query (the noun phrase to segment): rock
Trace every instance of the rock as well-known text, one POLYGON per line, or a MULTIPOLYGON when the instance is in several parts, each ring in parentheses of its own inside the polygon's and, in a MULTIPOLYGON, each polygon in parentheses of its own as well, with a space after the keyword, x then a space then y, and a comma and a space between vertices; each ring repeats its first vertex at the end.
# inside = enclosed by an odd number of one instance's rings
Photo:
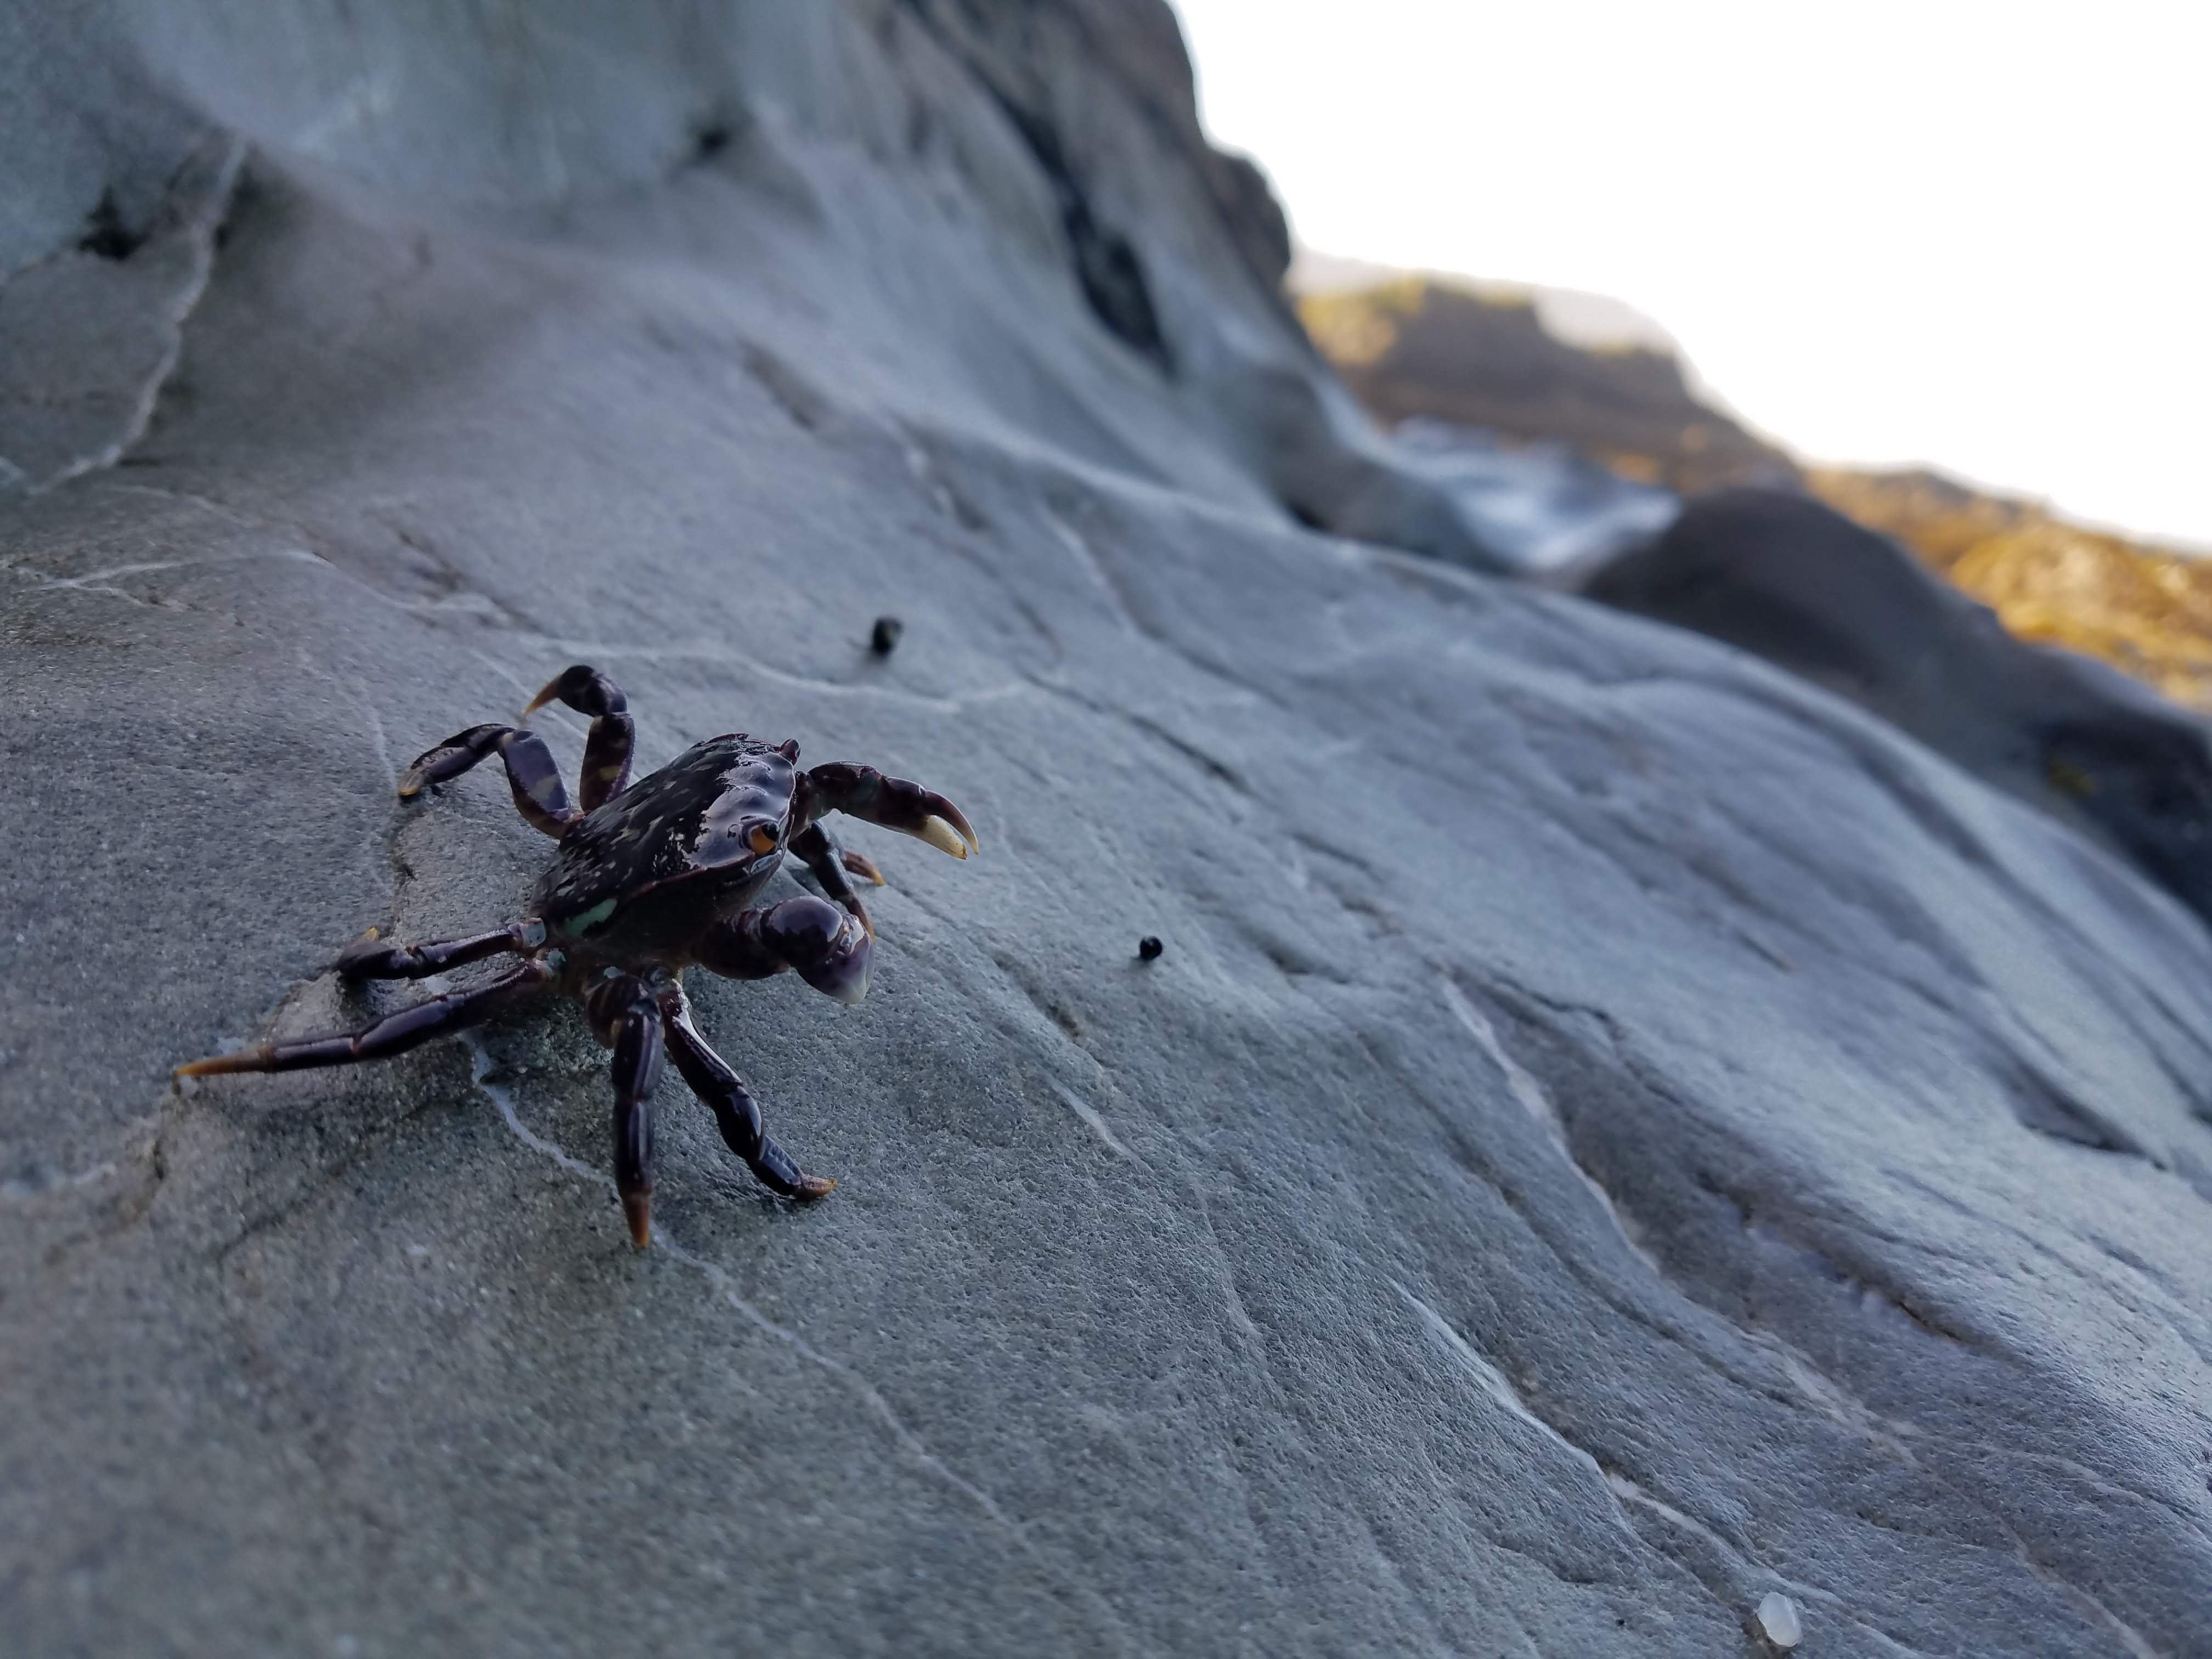
MULTIPOLYGON (((1176 376, 1103 328, 1081 291, 1051 179, 967 64, 903 9, 545 5, 488 28, 371 8, 267 21, 212 4, 114 13, 134 60, 170 65, 173 110, 112 129, 149 177, 216 132, 249 146, 212 262, 143 433, 115 458, 5 505, 0 691, 8 701, 0 1022, 0 1485, 13 1652, 1400 1652, 1749 1653, 1762 1598, 1790 1597, 1823 1655, 2207 1650, 2212 947, 2200 922, 2104 850, 1821 690, 1691 634, 1293 524, 1279 505, 1287 441, 1326 471, 1333 386, 1281 345, 1200 180, 1066 133, 1143 127, 1113 78, 1059 52, 1055 130, 1145 270, 1176 376), (793 981, 695 984, 702 1025, 751 1079, 779 1138, 840 1188, 803 1212, 763 1196, 672 1078, 664 1084, 657 1247, 633 1254, 608 1184, 606 1060, 572 1008, 527 1013, 380 1066, 170 1085, 169 1067, 229 1042, 362 1021, 406 989, 343 996, 324 966, 364 926, 435 938, 510 916, 548 851, 482 772, 402 808, 396 767, 582 659, 623 682, 650 763, 732 726, 929 781, 968 810, 985 850, 967 862, 855 825, 884 872, 873 994, 847 1012, 793 981), (910 625, 888 660, 855 634, 877 608, 910 625), (1173 933, 1172 954, 1133 961, 1133 926, 1173 933)), ((14 185, 72 243, 103 190, 42 161, 14 185)), ((969 12, 1007 54, 1073 14, 1042 5, 969 12)), ((1413 476, 1372 434, 1357 471, 1413 476)))
POLYGON ((1858 524, 1898 538, 1926 564, 1990 609, 2018 636, 2098 657, 2202 714, 2212 709, 2212 562, 2203 555, 2072 523, 2038 501, 1986 492, 1930 471, 1869 472, 1815 467, 1806 473, 1807 487, 1858 524))
POLYGON ((1673 491, 1619 477, 1558 443, 1510 444, 1476 429, 1416 416, 1400 424, 1394 434, 1411 460, 1419 462, 1516 573, 1538 576, 1551 584, 1571 586, 1575 574, 1646 542, 1672 522, 1681 505, 1673 491))
POLYGON ((1694 492, 1728 484, 1794 483, 1798 469, 1786 454, 1692 392, 1674 353, 1643 345, 1592 350, 1553 337, 1528 295, 1493 286, 1486 290, 1407 274, 1354 289, 1306 294, 1297 303, 1310 334, 1365 408, 1389 424, 1420 418, 1520 440, 1563 443, 1593 462, 1679 492, 1694 492))
POLYGON ((1585 573, 1579 590, 1590 598, 1724 640, 1864 705, 1974 775, 2051 814, 2135 864, 2202 916, 2212 912, 2212 726, 2100 662, 2013 638, 1990 611, 1934 575, 1901 546, 1796 493, 1741 489, 1696 500, 1662 537, 1585 573))

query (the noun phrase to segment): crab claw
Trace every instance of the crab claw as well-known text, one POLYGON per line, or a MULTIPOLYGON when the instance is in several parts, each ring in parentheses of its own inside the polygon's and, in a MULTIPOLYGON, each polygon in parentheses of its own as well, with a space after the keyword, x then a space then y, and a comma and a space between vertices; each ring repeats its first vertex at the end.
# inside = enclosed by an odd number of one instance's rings
POLYGON ((947 810, 945 814, 933 813, 923 819, 919 829, 913 833, 949 855, 965 860, 972 850, 980 852, 980 846, 965 820, 951 805, 939 798, 939 803, 947 810))
POLYGON ((625 712, 628 700, 621 690, 590 665, 579 664, 570 666, 541 689, 524 708, 522 719, 555 700, 578 712, 599 717, 625 712))
POLYGON ((878 886, 887 885, 886 879, 872 861, 860 853, 841 849, 839 855, 842 867, 849 873, 878 886))
POLYGON ((810 985, 847 1006, 863 1000, 869 988, 872 935, 861 917, 810 896, 781 903, 763 915, 759 930, 763 940, 810 985))
POLYGON ((821 810, 835 810, 923 840, 950 855, 963 859, 981 849, 975 833, 961 811, 944 796, 907 780, 886 776, 875 769, 847 763, 831 763, 812 769, 806 775, 821 810))

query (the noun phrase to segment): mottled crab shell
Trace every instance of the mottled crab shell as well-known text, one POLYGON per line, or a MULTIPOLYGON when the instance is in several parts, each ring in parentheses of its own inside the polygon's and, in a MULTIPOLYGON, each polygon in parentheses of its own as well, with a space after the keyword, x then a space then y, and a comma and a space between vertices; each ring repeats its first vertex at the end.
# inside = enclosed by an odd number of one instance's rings
POLYGON ((738 732, 705 739, 572 824, 562 837, 555 862, 538 886, 538 913, 557 937, 576 938, 607 924, 623 907, 680 883, 712 880, 717 886, 768 878, 781 862, 794 795, 796 744, 776 747, 738 732), (756 844, 756 832, 764 827, 772 832, 772 844, 764 851, 756 844))

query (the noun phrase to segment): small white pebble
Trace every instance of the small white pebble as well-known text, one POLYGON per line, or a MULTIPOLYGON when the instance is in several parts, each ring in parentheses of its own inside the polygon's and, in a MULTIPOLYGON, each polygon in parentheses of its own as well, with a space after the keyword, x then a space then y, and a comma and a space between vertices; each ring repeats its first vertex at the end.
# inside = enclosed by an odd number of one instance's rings
POLYGON ((1765 1637, 1776 1648, 1793 1649, 1802 1638, 1802 1625, 1796 1605, 1790 1596, 1778 1592, 1770 1592, 1762 1598, 1757 1608, 1757 1616, 1765 1637))

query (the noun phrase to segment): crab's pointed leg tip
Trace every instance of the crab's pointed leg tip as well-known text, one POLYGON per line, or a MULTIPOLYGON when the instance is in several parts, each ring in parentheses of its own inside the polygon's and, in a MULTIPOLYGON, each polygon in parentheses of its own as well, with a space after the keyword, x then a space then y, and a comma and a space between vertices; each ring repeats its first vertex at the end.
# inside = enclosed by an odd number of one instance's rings
POLYGON ((838 1184, 833 1178, 809 1176, 801 1177, 798 1196, 807 1200, 817 1200, 828 1194, 838 1184))
POLYGON ((641 1251, 648 1248, 651 1237, 650 1208, 652 1197, 649 1193, 623 1195, 623 1202, 631 1241, 635 1249, 641 1251))

